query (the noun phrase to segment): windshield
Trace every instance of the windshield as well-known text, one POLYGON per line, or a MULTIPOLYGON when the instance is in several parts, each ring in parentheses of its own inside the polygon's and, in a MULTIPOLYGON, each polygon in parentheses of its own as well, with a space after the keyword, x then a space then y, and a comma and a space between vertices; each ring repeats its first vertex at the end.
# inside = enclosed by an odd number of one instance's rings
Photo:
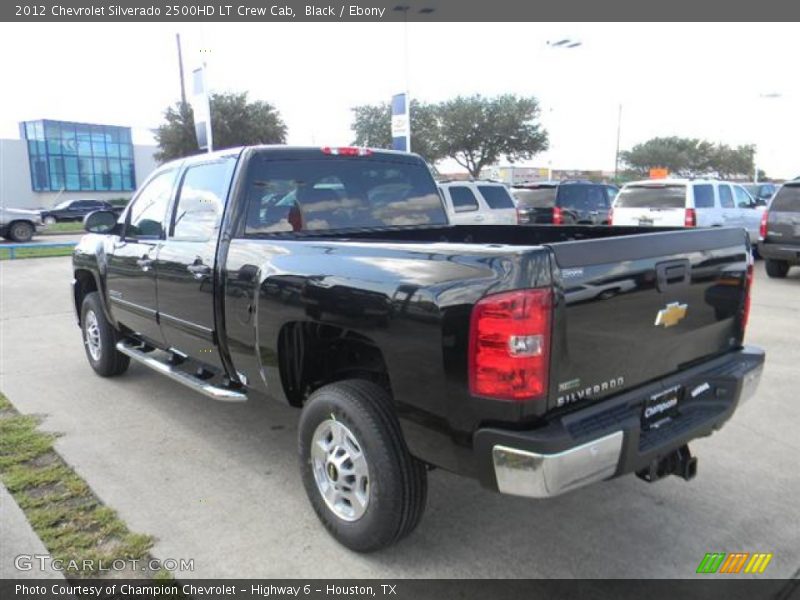
POLYGON ((248 211, 245 232, 251 234, 307 230, 332 230, 354 228, 417 225, 446 225, 447 219, 440 196, 428 169, 421 163, 395 162, 387 160, 354 158, 333 158, 297 161, 287 160, 270 160, 266 157, 260 157, 252 162, 248 176, 248 211))
POLYGON ((624 186, 616 198, 613 206, 623 208, 685 208, 686 186, 681 184, 673 185, 638 185, 624 186))
POLYGON ((69 200, 67 200, 59 203, 55 205, 54 209, 63 209, 69 207, 73 201, 69 200))
POLYGON ((513 194, 517 201, 518 206, 525 208, 552 208, 555 204, 557 192, 557 187, 552 186, 547 187, 533 188, 517 188, 513 189, 513 194))

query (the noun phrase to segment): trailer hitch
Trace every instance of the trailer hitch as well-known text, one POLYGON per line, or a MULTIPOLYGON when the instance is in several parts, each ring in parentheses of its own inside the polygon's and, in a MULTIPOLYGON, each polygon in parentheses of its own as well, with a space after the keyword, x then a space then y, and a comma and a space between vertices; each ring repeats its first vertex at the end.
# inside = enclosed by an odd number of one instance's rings
POLYGON ((696 476, 698 459, 692 456, 687 444, 666 456, 653 460, 647 468, 641 470, 636 473, 637 477, 643 480, 651 483, 670 475, 677 475, 688 481, 692 479, 696 476))

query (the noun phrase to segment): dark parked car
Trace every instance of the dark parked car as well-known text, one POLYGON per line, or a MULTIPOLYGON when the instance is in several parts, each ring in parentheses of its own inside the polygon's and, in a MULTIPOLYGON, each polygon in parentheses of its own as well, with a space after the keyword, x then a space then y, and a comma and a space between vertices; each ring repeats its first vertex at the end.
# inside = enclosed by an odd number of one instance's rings
POLYGON ((81 221, 88 214, 97 210, 114 210, 114 207, 109 203, 105 201, 93 200, 67 200, 58 204, 52 209, 42 211, 42 219, 46 225, 51 225, 58 222, 75 221, 81 221))
POLYGON ((755 200, 757 206, 766 206, 775 193, 778 188, 778 185, 771 183, 754 183, 752 184, 744 184, 742 185, 750 194, 755 200))
MULTIPOLYGON (((747 234, 739 228, 698 229, 582 226, 450 225, 429 167, 417 155, 359 148, 300 148, 270 146, 221 151, 164 164, 149 177, 122 215, 99 211, 85 219, 88 232, 73 252, 74 303, 89 365, 102 377, 123 375, 131 359, 218 401, 257 401, 266 396, 298 409, 298 468, 311 505, 330 533, 348 548, 368 552, 396 542, 417 527, 425 507, 428 469, 436 466, 476 480, 494 491, 535 498, 549 497, 632 472, 651 482, 675 473, 688 481, 697 471, 687 444, 720 428, 756 390, 764 362, 764 351, 744 344, 752 272, 747 234), (726 286, 722 294, 708 291, 718 283, 726 286)), ((720 467, 738 472, 735 461, 720 467)), ((286 506, 287 520, 297 508, 286 506)))
POLYGON ((584 181, 565 181, 563 182, 546 182, 527 184, 513 187, 512 192, 517 204, 519 224, 544 224, 567 225, 571 224, 590 225, 608 225, 608 214, 612 203, 619 189, 615 186, 584 181))
POLYGON ((769 277, 782 278, 786 276, 790 267, 800 265, 800 180, 784 183, 772 200, 769 206, 762 216, 760 236, 762 239, 758 247, 759 252, 766 262, 766 270, 769 277))

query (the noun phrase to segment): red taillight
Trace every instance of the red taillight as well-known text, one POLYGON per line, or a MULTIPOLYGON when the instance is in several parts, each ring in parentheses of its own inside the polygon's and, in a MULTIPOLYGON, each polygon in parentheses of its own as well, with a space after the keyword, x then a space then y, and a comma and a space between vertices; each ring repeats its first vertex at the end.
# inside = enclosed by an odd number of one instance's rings
POLYGON ((696 214, 695 209, 691 208, 685 208, 685 214, 684 227, 695 227, 697 223, 696 218, 696 214))
POLYGON ((484 298, 475 305, 472 312, 469 345, 469 384, 471 394, 504 400, 525 401, 544 397, 547 391, 548 381, 550 334, 551 294, 550 289, 529 289, 496 294, 484 298))
POLYGON ((322 147, 321 149, 324 154, 343 156, 367 156, 372 155, 373 151, 371 149, 359 147, 322 147))
POLYGON ((552 217, 553 221, 553 224, 558 225, 563 225, 563 210, 559 207, 553 207, 553 213, 552 217))
POLYGON ((752 263, 748 264, 745 285, 745 295, 742 313, 742 336, 748 324, 751 304, 751 293, 754 271, 752 263))
POLYGON ((764 210, 761 217, 759 234, 761 239, 765 240, 767 236, 768 210, 764 210))
POLYGON ((612 206, 612 208, 609 208, 607 218, 608 225, 612 225, 613 223, 613 215, 614 211, 612 206))

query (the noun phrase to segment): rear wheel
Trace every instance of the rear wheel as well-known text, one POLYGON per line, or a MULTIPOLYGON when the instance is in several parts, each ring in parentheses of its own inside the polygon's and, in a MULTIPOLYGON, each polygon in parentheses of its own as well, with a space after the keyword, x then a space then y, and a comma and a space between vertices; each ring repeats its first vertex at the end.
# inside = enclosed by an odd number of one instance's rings
POLYGON ((774 278, 785 278, 789 269, 789 265, 787 261, 772 259, 766 259, 765 263, 766 265, 766 271, 769 277, 774 278))
POLYGON ((8 236, 12 241, 19 242, 27 242, 31 240, 35 231, 33 225, 26 221, 16 221, 9 226, 8 236))
POLYGON ((370 382, 350 380, 324 386, 312 394, 303 410, 298 435, 301 474, 308 497, 319 518, 335 539, 352 550, 370 552, 391 545, 410 533, 417 525, 424 510, 427 490, 427 475, 425 465, 410 455, 393 411, 390 397, 382 388, 370 382))
POLYGON ((130 360, 128 356, 121 353, 116 349, 116 345, 122 337, 106 318, 97 292, 91 292, 83 299, 81 315, 81 326, 86 354, 90 364, 96 373, 104 377, 108 377, 122 374, 127 370, 130 360))

